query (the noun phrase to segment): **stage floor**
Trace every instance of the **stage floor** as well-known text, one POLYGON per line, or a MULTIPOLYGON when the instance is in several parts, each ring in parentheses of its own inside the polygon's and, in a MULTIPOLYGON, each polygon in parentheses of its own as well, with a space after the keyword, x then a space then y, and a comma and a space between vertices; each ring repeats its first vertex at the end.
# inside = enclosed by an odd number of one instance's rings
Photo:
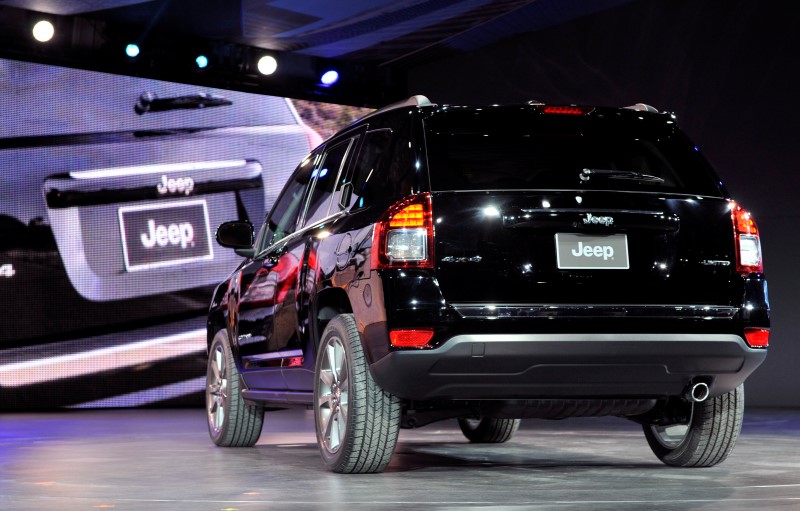
POLYGON ((68 511, 100 509, 194 511, 304 510, 473 509, 588 511, 607 510, 800 510, 800 410, 748 410, 742 435, 731 457, 716 468, 678 469, 663 466, 650 451, 639 426, 621 419, 609 418, 556 421, 527 420, 510 443, 492 446, 467 444, 454 421, 441 422, 416 430, 402 430, 396 455, 385 473, 376 475, 337 475, 325 471, 316 448, 311 411, 291 410, 268 413, 258 446, 248 449, 219 449, 209 441, 203 410, 120 410, 0 415, 0 510, 68 511))

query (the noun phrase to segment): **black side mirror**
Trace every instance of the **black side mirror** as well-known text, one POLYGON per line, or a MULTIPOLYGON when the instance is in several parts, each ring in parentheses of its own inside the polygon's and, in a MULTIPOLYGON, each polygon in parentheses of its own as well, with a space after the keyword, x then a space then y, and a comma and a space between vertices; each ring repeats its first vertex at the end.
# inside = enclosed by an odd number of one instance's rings
POLYGON ((219 244, 224 247, 238 249, 248 249, 252 248, 254 241, 254 234, 253 225, 248 221, 231 221, 221 224, 216 231, 216 239, 219 244))

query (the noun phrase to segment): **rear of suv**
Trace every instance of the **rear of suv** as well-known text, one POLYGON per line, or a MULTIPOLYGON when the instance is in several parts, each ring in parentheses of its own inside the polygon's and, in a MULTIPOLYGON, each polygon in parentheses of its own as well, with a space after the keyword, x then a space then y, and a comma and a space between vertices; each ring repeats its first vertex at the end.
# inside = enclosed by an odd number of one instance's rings
POLYGON ((537 104, 479 107, 439 106, 419 95, 369 115, 326 141, 301 162, 256 236, 248 222, 227 222, 217 230, 217 241, 247 258, 215 292, 208 321, 209 358, 206 396, 210 436, 218 446, 251 446, 259 439, 265 407, 307 406, 314 409, 318 444, 324 462, 334 472, 379 472, 390 462, 400 427, 417 427, 453 417, 471 442, 507 442, 524 418, 556 419, 579 416, 619 416, 641 423, 650 448, 666 465, 712 467, 732 451, 742 424, 745 379, 764 361, 769 339, 769 310, 758 228, 749 212, 732 200, 707 162, 677 126, 675 117, 641 104, 621 109, 537 104))

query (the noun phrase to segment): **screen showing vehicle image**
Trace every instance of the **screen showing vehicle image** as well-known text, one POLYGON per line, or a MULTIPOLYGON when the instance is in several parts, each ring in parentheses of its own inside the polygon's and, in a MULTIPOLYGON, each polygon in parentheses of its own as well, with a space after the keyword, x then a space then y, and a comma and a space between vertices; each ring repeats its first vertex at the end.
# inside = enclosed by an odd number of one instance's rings
POLYGON ((212 290, 242 261, 233 251, 217 246, 212 235, 221 222, 239 219, 260 223, 298 162, 327 137, 371 110, 363 108, 291 99, 0 59, 0 92, 3 120, 0 124, 0 301, 4 313, 0 326, 0 410, 201 404, 205 367, 205 318, 212 290))

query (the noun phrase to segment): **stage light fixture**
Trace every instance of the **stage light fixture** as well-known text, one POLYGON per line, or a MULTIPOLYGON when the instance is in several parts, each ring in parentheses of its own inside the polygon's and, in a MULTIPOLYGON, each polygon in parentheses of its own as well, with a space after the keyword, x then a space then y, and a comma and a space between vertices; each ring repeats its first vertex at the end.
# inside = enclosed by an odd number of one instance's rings
POLYGON ((140 49, 138 45, 134 44, 128 44, 125 49, 125 52, 127 56, 133 58, 137 57, 140 53, 140 49))
POLYGON ((268 55, 260 58, 257 64, 258 71, 264 75, 270 75, 274 73, 277 69, 278 64, 276 59, 273 57, 268 55))
POLYGON ((334 84, 338 81, 339 77, 339 73, 334 70, 327 70, 321 77, 321 84, 325 86, 330 86, 334 84))
POLYGON ((36 23, 33 27, 32 32, 33 36, 37 41, 42 42, 46 42, 50 41, 54 37, 55 29, 52 23, 46 20, 41 20, 36 23))
POLYGON ((208 58, 204 55, 199 55, 196 59, 195 61, 198 68, 203 69, 207 67, 209 63, 208 58))

